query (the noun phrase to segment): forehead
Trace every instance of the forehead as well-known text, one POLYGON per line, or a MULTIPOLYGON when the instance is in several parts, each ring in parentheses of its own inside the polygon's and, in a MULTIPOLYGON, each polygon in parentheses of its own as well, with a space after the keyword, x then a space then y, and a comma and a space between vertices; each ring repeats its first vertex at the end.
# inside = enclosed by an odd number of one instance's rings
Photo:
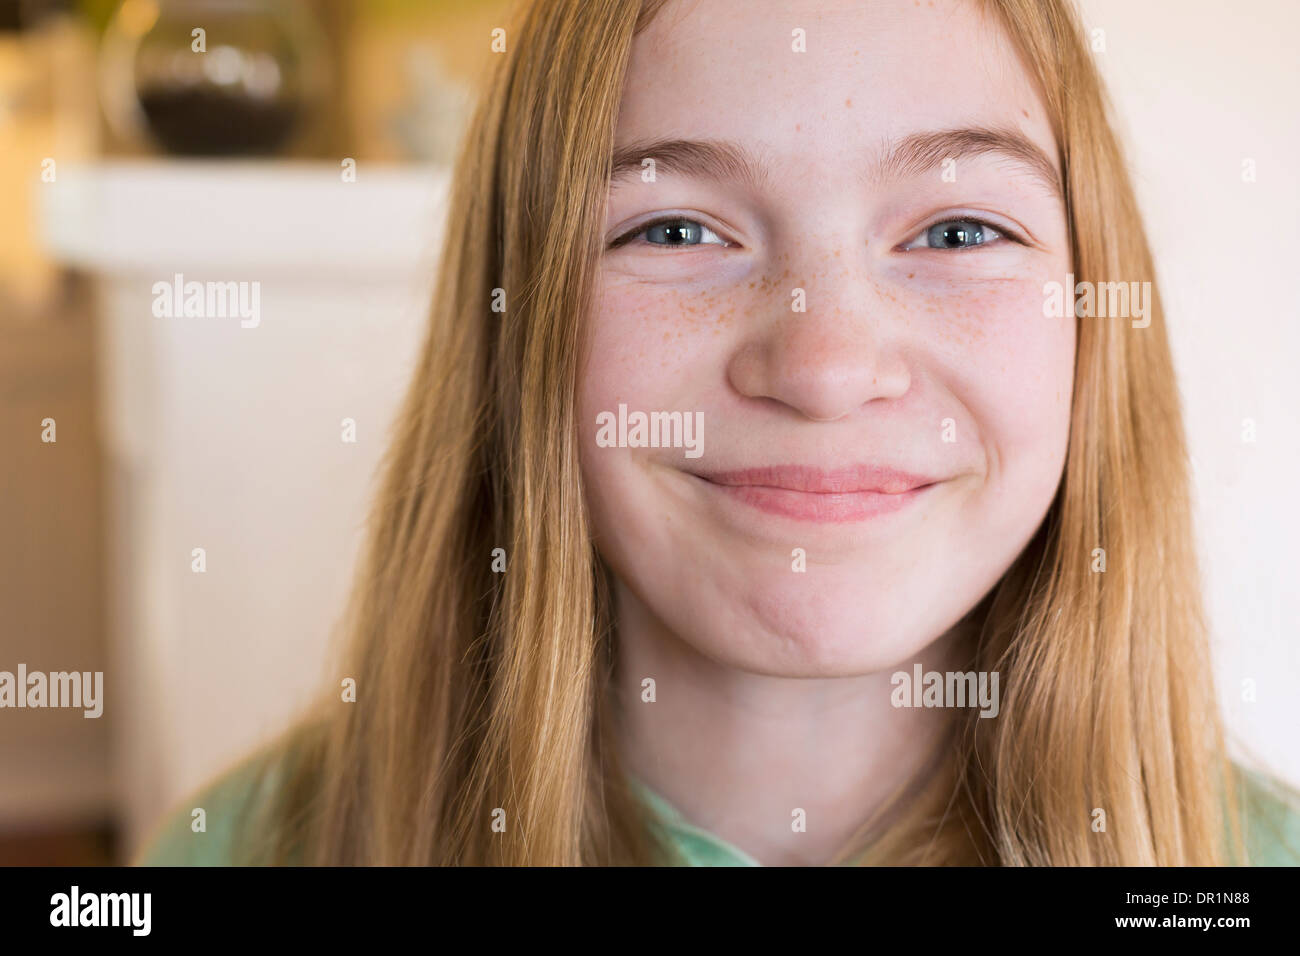
POLYGON ((1018 130, 1050 156, 1056 155, 1051 126, 1037 90, 1000 25, 973 0, 669 0, 634 42, 619 116, 618 141, 667 136, 705 137, 760 144, 775 163, 800 171, 858 162, 886 143, 922 130, 979 126, 1018 130))

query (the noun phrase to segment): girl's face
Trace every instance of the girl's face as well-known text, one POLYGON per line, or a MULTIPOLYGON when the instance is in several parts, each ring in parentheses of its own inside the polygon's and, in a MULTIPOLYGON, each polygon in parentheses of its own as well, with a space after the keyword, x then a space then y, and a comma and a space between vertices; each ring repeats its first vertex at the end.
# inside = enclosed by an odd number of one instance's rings
POLYGON ((1071 264, 1053 133, 1035 87, 1001 30, 969 2, 671 0, 635 42, 618 123, 606 233, 578 398, 582 464, 598 547, 618 576, 621 613, 652 621, 716 662, 779 676, 847 676, 893 668, 945 633, 992 588, 1039 526, 1058 486, 1067 446, 1075 344, 1073 319, 1044 317, 1044 283, 1063 282, 1071 264), (679 412, 685 431, 662 432, 668 447, 647 447, 652 428, 638 433, 636 413, 679 412), (620 405, 630 426, 620 448, 620 405))

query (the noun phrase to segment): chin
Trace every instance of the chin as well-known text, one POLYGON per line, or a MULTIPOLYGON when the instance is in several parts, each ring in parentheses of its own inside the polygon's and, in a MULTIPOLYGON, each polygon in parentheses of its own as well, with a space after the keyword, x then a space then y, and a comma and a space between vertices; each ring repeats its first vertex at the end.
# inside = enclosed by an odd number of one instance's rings
POLYGON ((740 645, 728 628, 708 626, 708 642, 716 647, 726 647, 728 662, 747 671, 785 677, 852 677, 893 670, 912 661, 961 616, 955 612, 949 622, 904 606, 895 593, 863 588, 859 583, 838 586, 790 579, 750 589, 743 604, 718 617, 719 621, 748 622, 745 631, 751 636, 740 645))

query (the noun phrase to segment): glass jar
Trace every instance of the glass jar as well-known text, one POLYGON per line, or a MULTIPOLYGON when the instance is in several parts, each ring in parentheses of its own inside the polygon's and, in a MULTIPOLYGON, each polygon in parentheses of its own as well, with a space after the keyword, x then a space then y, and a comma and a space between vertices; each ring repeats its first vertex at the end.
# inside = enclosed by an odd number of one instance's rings
POLYGON ((147 138, 170 154, 197 156, 268 155, 284 148, 323 92, 324 44, 319 27, 301 0, 124 0, 105 34, 101 62, 101 84, 106 115, 116 134, 130 142, 147 138))

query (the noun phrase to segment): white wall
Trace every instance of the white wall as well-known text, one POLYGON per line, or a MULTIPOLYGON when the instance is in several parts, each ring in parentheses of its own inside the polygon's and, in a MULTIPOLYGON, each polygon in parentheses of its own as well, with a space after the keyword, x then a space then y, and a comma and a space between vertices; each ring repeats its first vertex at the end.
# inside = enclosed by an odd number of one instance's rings
POLYGON ((1082 0, 1085 25, 1105 30, 1105 53, 1094 53, 1110 88, 1156 258, 1181 385, 1195 476, 1204 591, 1212 623, 1219 690, 1230 733, 1272 769, 1300 785, 1300 511, 1296 493, 1300 471, 1300 373, 1300 312, 1295 287, 1300 158, 1300 59, 1294 45, 1300 29, 1300 5, 1293 0, 1082 0), (1242 182, 1244 159, 1255 160, 1257 181, 1242 182), (1256 442, 1242 442, 1244 419, 1255 422, 1256 442), (1244 700, 1244 681, 1254 681, 1255 701, 1244 700))

